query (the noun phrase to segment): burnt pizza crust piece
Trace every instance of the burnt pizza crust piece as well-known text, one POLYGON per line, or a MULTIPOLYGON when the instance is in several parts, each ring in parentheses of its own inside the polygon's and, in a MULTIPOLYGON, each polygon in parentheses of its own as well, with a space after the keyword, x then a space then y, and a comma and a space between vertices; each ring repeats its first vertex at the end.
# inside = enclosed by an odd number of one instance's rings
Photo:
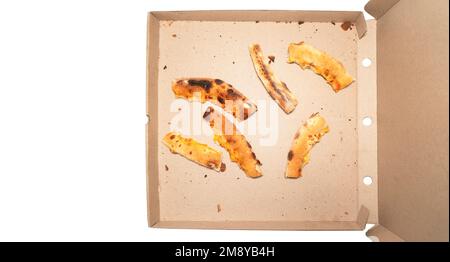
POLYGON ((197 99, 203 103, 207 101, 211 102, 227 111, 240 121, 245 120, 257 111, 257 106, 238 90, 230 84, 219 79, 205 78, 183 78, 173 81, 172 86, 172 90, 176 97, 186 99, 191 101, 197 99))
POLYGON ((310 45, 303 42, 298 43, 291 43, 288 48, 288 63, 296 63, 303 69, 310 69, 324 78, 334 91, 338 92, 351 84, 354 80, 352 76, 348 74, 342 63, 328 54, 310 45))
POLYGON ((262 176, 261 170, 260 166, 263 164, 256 158, 254 151, 253 153, 252 147, 245 137, 239 132, 234 124, 225 118, 225 116, 210 106, 205 112, 203 118, 208 122, 214 133, 214 141, 228 151, 230 158, 234 163, 235 161, 248 177, 255 178, 262 176))
POLYGON ((222 153, 219 151, 205 144, 203 144, 191 138, 187 138, 176 132, 170 132, 165 135, 163 139, 163 143, 167 146, 172 153, 178 154, 196 163, 211 169, 218 171, 224 171, 225 166, 222 162, 222 153))
POLYGON ((291 113, 295 108, 297 106, 298 102, 296 98, 291 92, 288 88, 286 84, 280 80, 274 74, 263 54, 261 48, 259 44, 253 44, 249 46, 250 55, 256 72, 266 90, 269 94, 287 114, 291 113))
POLYGON ((297 178, 302 176, 302 170, 305 165, 309 162, 310 158, 310 152, 314 145, 319 142, 322 136, 329 132, 329 128, 324 118, 317 113, 311 115, 307 122, 302 125, 295 135, 289 153, 288 151, 287 160, 288 160, 287 165, 285 176, 288 178, 297 178))

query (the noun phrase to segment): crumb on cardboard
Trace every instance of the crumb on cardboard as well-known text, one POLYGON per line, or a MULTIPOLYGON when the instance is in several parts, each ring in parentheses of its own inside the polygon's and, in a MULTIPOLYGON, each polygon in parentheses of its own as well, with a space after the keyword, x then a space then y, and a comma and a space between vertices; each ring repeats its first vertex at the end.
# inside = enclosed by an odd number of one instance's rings
POLYGON ((222 210, 221 205, 219 204, 217 204, 217 211, 219 214, 222 210))
POLYGON ((271 64, 269 63, 274 63, 275 61, 275 56, 271 55, 268 56, 269 62, 267 63, 271 64))
POLYGON ((172 37, 176 38, 177 36, 177 34, 172 34, 172 37))
POLYGON ((168 171, 169 169, 167 165, 165 165, 165 171, 168 171))
POLYGON ((348 31, 349 29, 351 30, 353 25, 352 22, 346 21, 347 22, 343 22, 341 25, 341 27, 344 31, 348 31))
POLYGON ((226 164, 222 163, 221 162, 220 170, 221 172, 225 172, 226 170, 226 164))
POLYGON ((166 64, 163 68, 163 70, 166 70, 167 69, 167 65, 166 64))

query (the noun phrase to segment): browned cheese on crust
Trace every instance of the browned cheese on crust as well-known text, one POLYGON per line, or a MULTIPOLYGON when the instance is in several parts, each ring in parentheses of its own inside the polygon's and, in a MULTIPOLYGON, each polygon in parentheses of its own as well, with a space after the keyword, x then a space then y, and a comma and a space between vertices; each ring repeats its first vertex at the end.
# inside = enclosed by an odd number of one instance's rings
POLYGON ((203 117, 207 121, 208 121, 214 133, 214 141, 228 151, 231 160, 237 163, 247 176, 253 178, 262 176, 260 167, 262 164, 256 157, 255 153, 251 150, 253 149, 246 139, 244 135, 240 134, 235 125, 226 119, 224 115, 210 107, 206 111, 203 117))
POLYGON ((245 120, 250 116, 257 111, 257 106, 238 90, 231 85, 219 79, 205 78, 184 78, 173 81, 172 86, 172 90, 176 97, 191 100, 198 99, 203 103, 207 101, 211 102, 219 106, 231 114, 240 121, 245 120))
POLYGON ((263 84, 266 90, 269 94, 287 114, 288 114, 294 110, 298 103, 297 98, 293 95, 284 82, 280 81, 274 74, 267 61, 266 61, 259 44, 253 44, 249 46, 250 57, 251 56, 255 70, 259 78, 263 84))
POLYGON ((332 57, 326 53, 315 48, 314 47, 303 42, 298 43, 291 43, 288 48, 288 52, 289 56, 288 63, 296 63, 303 69, 311 69, 317 74, 321 75, 333 89, 336 93, 348 86, 354 81, 352 76, 349 75, 341 62, 332 57))
POLYGON ((285 174, 287 178, 297 178, 302 176, 302 170, 305 165, 309 162, 310 158, 310 152, 313 146, 320 141, 321 137, 329 131, 328 126, 324 118, 317 113, 311 115, 305 124, 302 125, 295 135, 294 139, 287 157, 288 162, 287 163, 286 173, 285 174))
POLYGON ((222 161, 221 159, 222 155, 219 151, 212 148, 205 144, 200 143, 192 138, 187 138, 176 132, 168 132, 163 139, 163 143, 167 146, 172 153, 178 154, 196 163, 206 167, 217 171, 221 171, 222 161))

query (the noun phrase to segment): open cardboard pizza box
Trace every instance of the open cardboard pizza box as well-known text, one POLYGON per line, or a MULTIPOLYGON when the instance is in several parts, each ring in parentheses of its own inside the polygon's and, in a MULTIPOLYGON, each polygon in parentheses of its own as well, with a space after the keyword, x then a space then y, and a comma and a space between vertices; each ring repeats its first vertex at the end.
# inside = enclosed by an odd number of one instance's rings
POLYGON ((402 0, 371 0, 365 9, 377 19, 366 21, 361 12, 275 11, 198 11, 150 12, 148 17, 147 110, 147 166, 148 222, 150 227, 173 228, 308 230, 363 230, 367 222, 377 225, 367 233, 383 241, 448 241, 449 228, 448 206, 448 138, 448 1, 402 0), (194 107, 201 103, 176 103, 171 88, 172 80, 182 77, 204 77, 219 78, 233 85, 252 100, 270 103, 271 99, 255 73, 248 50, 251 43, 259 43, 265 55, 275 55, 275 61, 270 65, 279 78, 283 80, 300 101, 297 107, 289 116, 279 109, 273 117, 265 110, 260 109, 246 121, 274 120, 276 128, 250 134, 243 131, 262 164, 263 177, 250 179, 206 133, 188 135, 221 151, 228 170, 222 173, 205 168, 169 151, 160 140, 169 132, 175 118, 192 118, 192 126, 203 125, 201 120, 197 122, 194 107), (356 80, 350 86, 335 94, 321 77, 296 65, 287 63, 287 45, 304 41, 336 57, 356 80), (314 112, 319 112, 328 122, 331 131, 311 150, 311 159, 299 179, 284 179, 287 154, 295 132, 304 121, 314 112), (275 136, 276 143, 262 144, 262 137, 275 136))

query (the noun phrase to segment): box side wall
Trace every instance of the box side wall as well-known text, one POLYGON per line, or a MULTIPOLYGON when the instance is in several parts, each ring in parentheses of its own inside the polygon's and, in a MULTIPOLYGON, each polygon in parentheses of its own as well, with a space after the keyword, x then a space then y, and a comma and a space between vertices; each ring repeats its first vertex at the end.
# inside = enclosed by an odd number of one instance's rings
POLYGON ((282 10, 275 11, 273 10, 225 10, 221 11, 217 10, 204 10, 200 11, 163 11, 151 12, 160 20, 180 20, 203 21, 270 21, 290 22, 291 21, 326 22, 333 21, 337 22, 356 21, 356 20, 361 12, 349 11, 342 11, 338 12, 334 11, 304 11, 282 10))
POLYGON ((283 10, 225 10, 221 11, 215 10, 204 10, 200 11, 166 11, 152 12, 159 20, 172 20, 203 21, 259 21, 298 22, 328 22, 332 21, 341 23, 349 21, 354 23, 359 37, 361 37, 365 34, 366 26, 362 12, 348 11, 305 11, 283 10))
POLYGON ((448 125, 448 109, 449 102, 448 83, 448 0, 436 1, 404 0, 397 3, 377 23, 378 73, 378 162, 379 204, 380 224, 406 241, 448 241, 449 228, 448 153, 449 134, 448 125))
POLYGON ((377 177, 377 123, 376 119, 377 113, 377 73, 376 66, 377 62, 376 55, 376 20, 372 20, 367 23, 368 30, 364 37, 358 41, 357 67, 358 73, 358 89, 357 93, 358 115, 358 169, 359 179, 358 184, 359 204, 365 206, 370 210, 369 223, 378 223, 378 203, 377 188, 378 184, 377 177), (370 126, 363 125, 363 118, 370 117, 373 121, 370 126), (367 185, 363 182, 366 177, 370 178, 372 183, 367 185), (363 66, 364 59, 369 59, 372 64, 363 66))
POLYGON ((146 157, 147 169, 147 203, 148 221, 149 227, 159 221, 159 197, 158 188, 159 184, 158 179, 157 135, 158 125, 158 104, 157 95, 159 48, 159 21, 150 13, 148 14, 147 41, 147 84, 146 82, 147 90, 147 112, 148 122, 146 126, 146 143, 147 153, 146 157))

